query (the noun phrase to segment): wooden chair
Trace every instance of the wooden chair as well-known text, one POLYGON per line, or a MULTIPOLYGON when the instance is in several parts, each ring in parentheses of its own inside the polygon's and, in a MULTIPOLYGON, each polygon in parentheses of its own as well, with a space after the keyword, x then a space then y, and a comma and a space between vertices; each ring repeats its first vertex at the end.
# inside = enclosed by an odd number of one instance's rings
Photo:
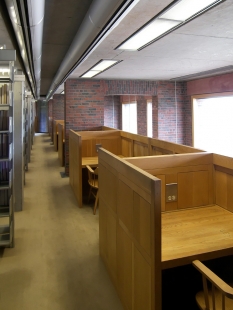
POLYGON ((203 286, 203 291, 197 293, 196 298, 197 303, 201 310, 206 310, 233 310, 233 288, 225 282, 214 273, 208 268, 204 264, 197 260, 192 263, 196 269, 202 274, 203 286), (210 288, 208 288, 208 284, 212 284, 210 288))
POLYGON ((94 204, 93 214, 96 214, 97 204, 98 206, 98 167, 94 170, 88 165, 86 166, 88 173, 88 182, 90 186, 89 194, 88 199, 88 203, 92 194, 95 198, 95 206, 94 204))

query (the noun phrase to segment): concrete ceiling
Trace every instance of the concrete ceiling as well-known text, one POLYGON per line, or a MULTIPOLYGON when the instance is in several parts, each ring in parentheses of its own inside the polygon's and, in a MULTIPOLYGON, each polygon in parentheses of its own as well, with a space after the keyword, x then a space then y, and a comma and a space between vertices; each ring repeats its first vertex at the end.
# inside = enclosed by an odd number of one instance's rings
MULTIPOLYGON (((122 62, 98 75, 93 79, 134 79, 157 80, 168 80, 175 79, 188 80, 190 75, 202 76, 203 72, 207 72, 203 76, 213 75, 219 72, 233 71, 233 0, 227 0, 147 47, 139 51, 125 51, 114 49, 121 43, 154 16, 172 2, 171 0, 140 0, 128 14, 78 67, 70 74, 69 78, 77 78, 101 59, 111 59, 122 60, 122 62)), ((41 87, 41 95, 46 96, 53 79, 86 13, 93 1, 89 0, 83 1, 79 0, 45 0, 45 13, 42 58, 41 87)), ((6 36, 4 40, 4 23, 0 18, 0 43, 8 40, 6 36)), ((59 93, 64 89, 62 84, 55 93, 59 93)))
POLYGON ((141 0, 131 12, 127 16, 98 47, 89 57, 86 61, 77 68, 70 77, 78 77, 102 58, 122 60, 124 61, 101 74, 95 78, 112 79, 144 79, 167 80, 205 71, 223 67, 233 65, 233 0, 228 0, 166 36, 140 51, 126 51, 114 50, 117 46, 171 2, 167 1, 141 0))

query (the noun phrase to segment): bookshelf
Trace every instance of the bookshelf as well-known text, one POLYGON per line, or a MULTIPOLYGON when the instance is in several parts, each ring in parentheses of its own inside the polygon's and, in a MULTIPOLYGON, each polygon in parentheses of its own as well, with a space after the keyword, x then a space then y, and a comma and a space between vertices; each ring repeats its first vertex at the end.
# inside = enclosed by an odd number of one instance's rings
POLYGON ((24 156, 24 125, 25 127, 24 119, 25 95, 25 76, 21 74, 22 75, 14 75, 14 102, 13 117, 14 139, 13 165, 14 176, 13 180, 14 196, 14 211, 22 211, 24 202, 24 179, 25 175, 24 156))
POLYGON ((14 247, 14 219, 13 196, 13 124, 13 102, 14 100, 13 95, 14 73, 14 62, 16 59, 16 54, 14 50, 0 50, 0 246, 9 247, 14 247))
POLYGON ((32 100, 32 96, 31 92, 27 91, 26 93, 25 108, 25 139, 26 143, 25 158, 25 169, 27 172, 28 168, 28 163, 30 163, 30 157, 32 145, 32 139, 31 134, 32 136, 31 127, 31 114, 32 100))

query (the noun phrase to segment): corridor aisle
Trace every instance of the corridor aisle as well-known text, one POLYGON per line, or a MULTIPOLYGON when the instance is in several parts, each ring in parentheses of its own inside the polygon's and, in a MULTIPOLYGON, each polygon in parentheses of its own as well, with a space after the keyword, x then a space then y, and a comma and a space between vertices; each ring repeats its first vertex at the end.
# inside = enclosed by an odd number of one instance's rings
POLYGON ((99 256, 98 237, 98 211, 95 217, 90 206, 79 209, 69 183, 69 178, 61 178, 60 173, 65 169, 59 166, 58 155, 51 143, 50 137, 46 134, 36 135, 31 156, 31 161, 28 172, 26 172, 26 183, 24 193, 24 211, 15 213, 15 249, 0 249, 0 310, 123 310, 121 304, 114 288, 108 276, 104 266, 99 256))

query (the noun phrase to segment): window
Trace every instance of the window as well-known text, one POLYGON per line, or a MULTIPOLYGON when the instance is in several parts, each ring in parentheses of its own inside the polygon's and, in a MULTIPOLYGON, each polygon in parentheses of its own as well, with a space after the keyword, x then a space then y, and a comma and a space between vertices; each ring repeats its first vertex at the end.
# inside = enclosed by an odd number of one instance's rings
POLYGON ((198 99, 199 98, 194 99, 193 104, 193 146, 200 149, 207 151, 216 153, 228 156, 233 157, 233 124, 232 120, 233 110, 233 94, 232 96, 198 99))
POLYGON ((122 106, 122 129, 125 131, 137 134, 137 106, 136 102, 124 103, 123 101, 122 106))
POLYGON ((152 122, 152 100, 147 100, 147 136, 149 137, 153 137, 152 122))

